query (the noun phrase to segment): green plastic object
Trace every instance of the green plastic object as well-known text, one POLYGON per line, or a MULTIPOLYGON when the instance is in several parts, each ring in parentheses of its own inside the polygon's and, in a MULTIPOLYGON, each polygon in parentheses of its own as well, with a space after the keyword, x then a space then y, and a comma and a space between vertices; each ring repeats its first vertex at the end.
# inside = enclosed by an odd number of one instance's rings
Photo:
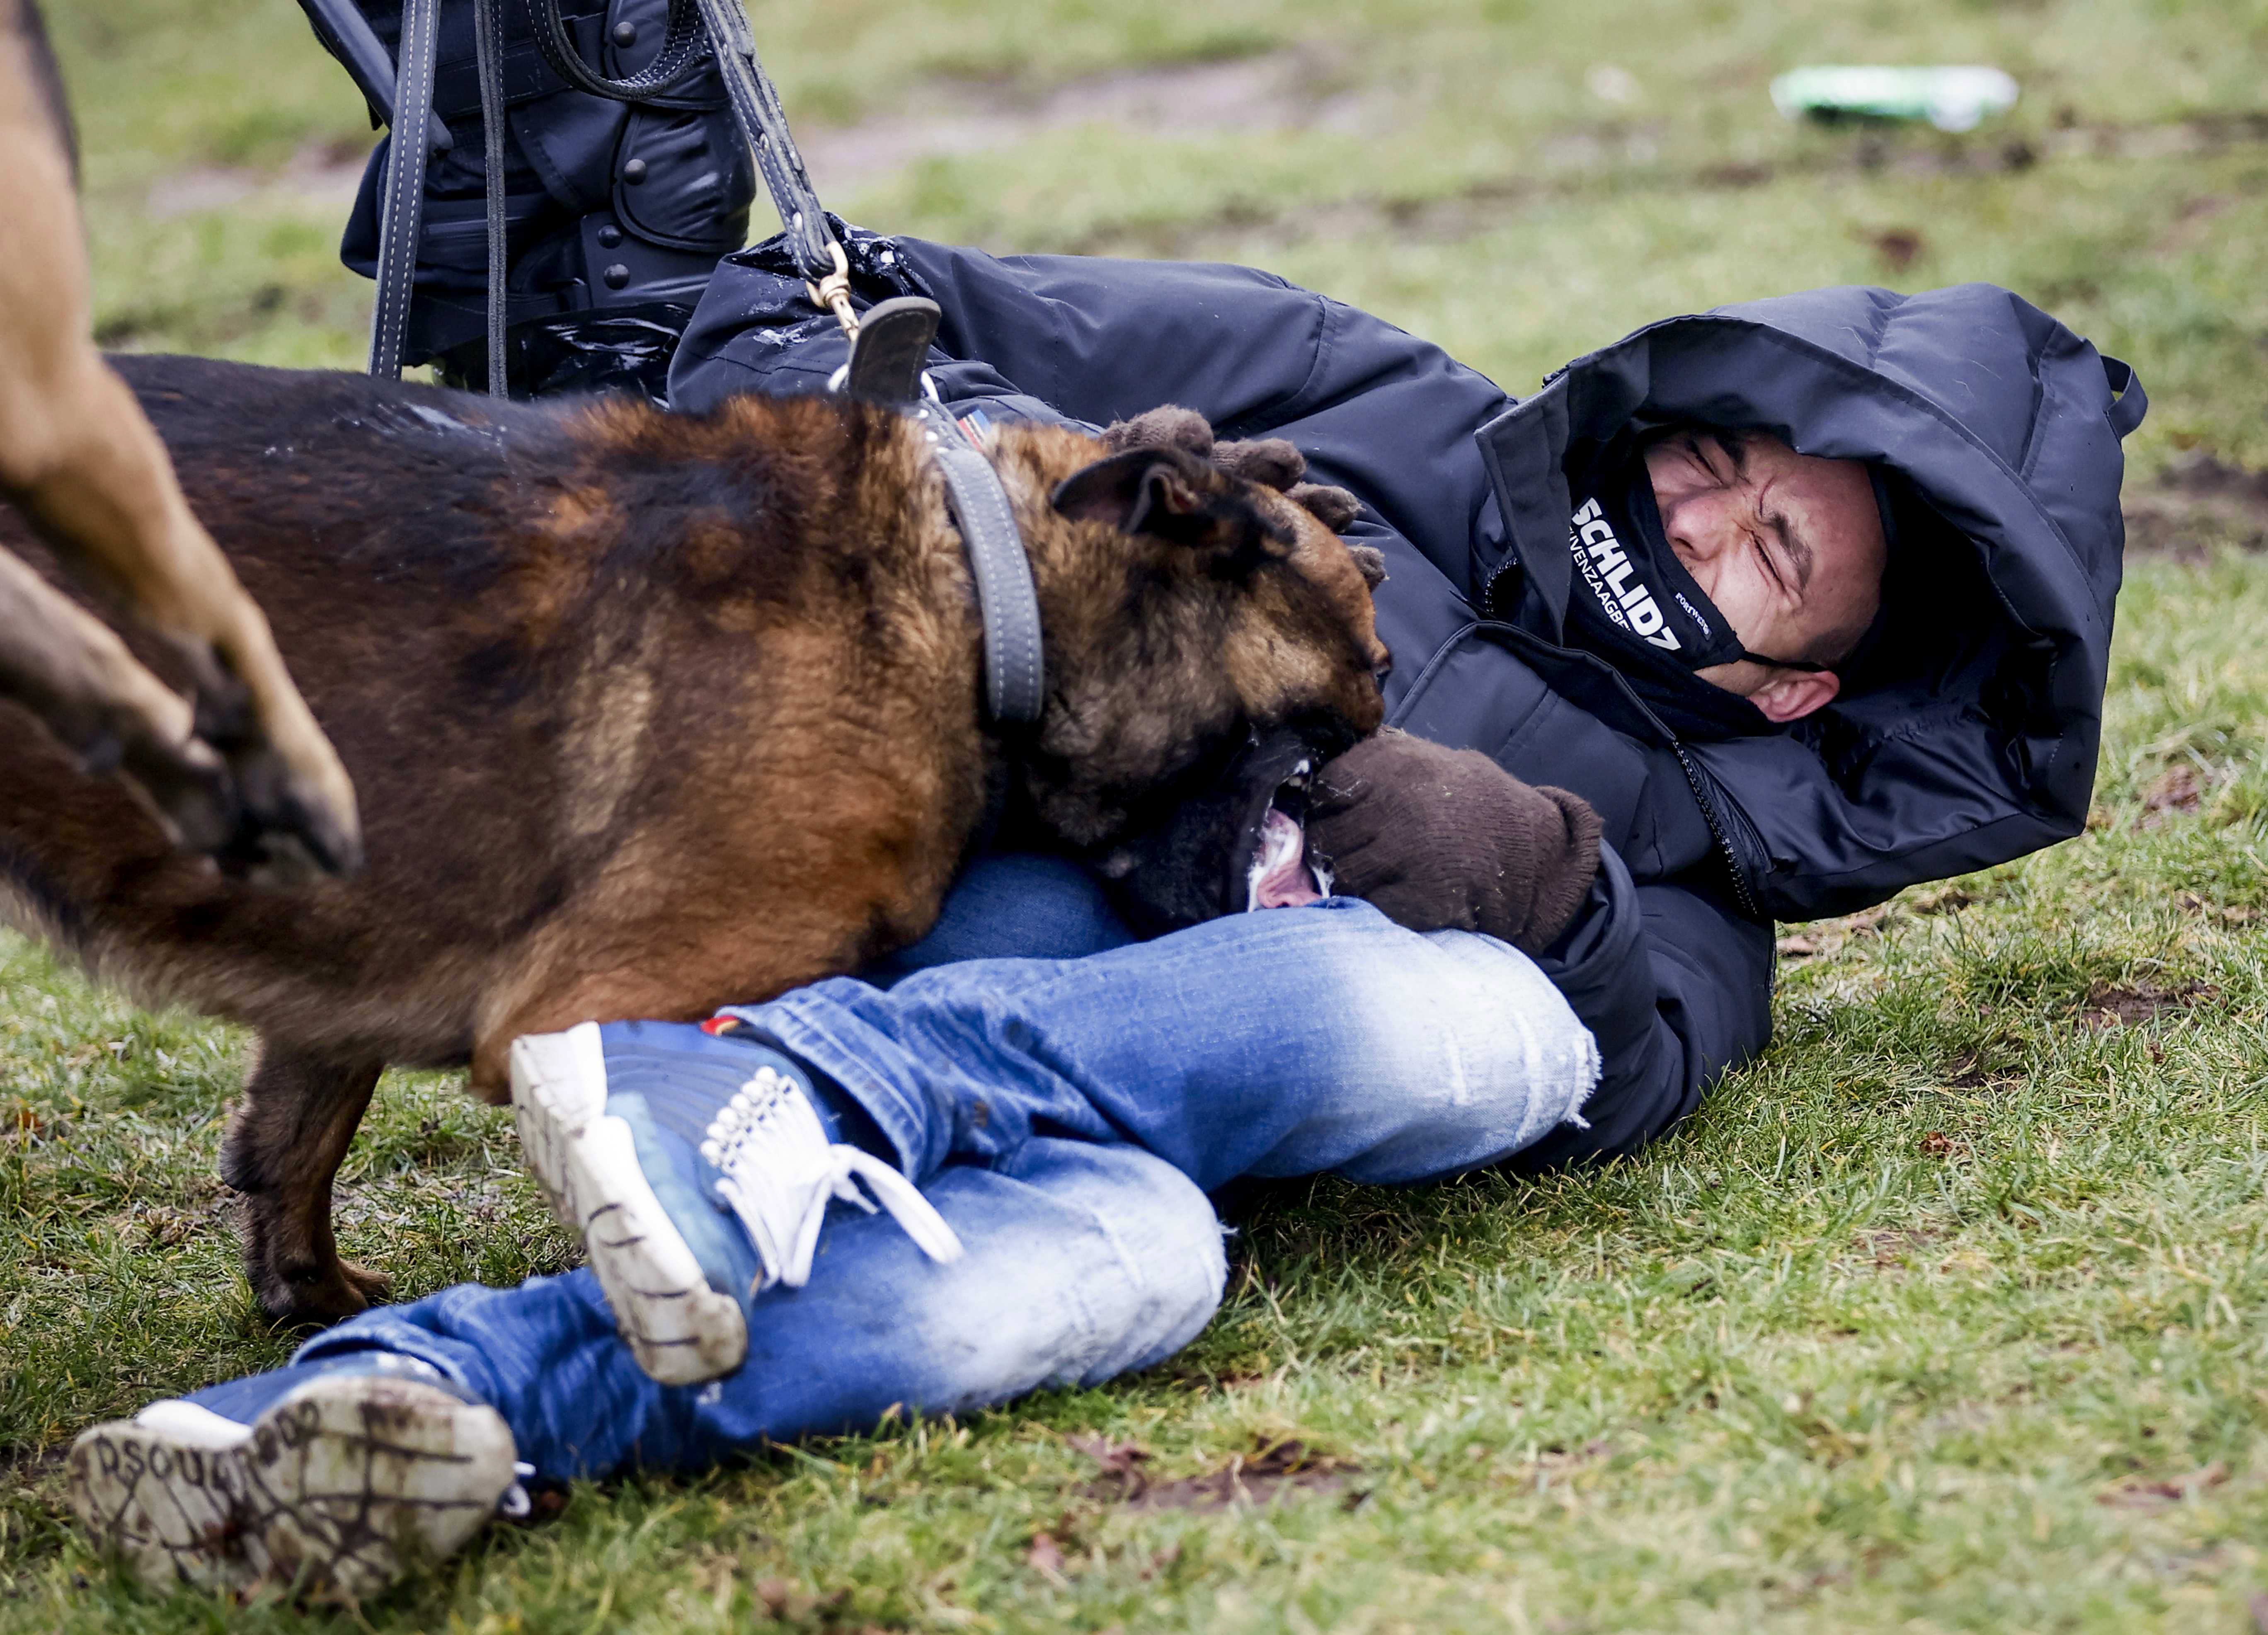
POLYGON ((1781 75, 1771 81, 1771 94, 1778 111, 1789 119, 1807 116, 1825 120, 1846 118, 1925 121, 1945 131, 1966 131, 2014 107, 2020 93, 2016 82, 2002 70, 1984 65, 1921 67, 1861 66, 1805 66, 1781 75))

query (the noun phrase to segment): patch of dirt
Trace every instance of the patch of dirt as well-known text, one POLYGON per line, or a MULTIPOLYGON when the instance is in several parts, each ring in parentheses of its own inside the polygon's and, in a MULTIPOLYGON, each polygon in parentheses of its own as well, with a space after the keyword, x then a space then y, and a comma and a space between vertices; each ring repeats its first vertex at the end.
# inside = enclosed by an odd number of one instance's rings
POLYGON ((1924 1251, 1938 1241, 1941 1234, 1927 1228, 1889 1228, 1862 1231, 1855 1235, 1853 1248, 1871 1260, 1875 1268, 1884 1270, 1917 1263, 1924 1251))
POLYGON ((1809 923, 1802 931, 1777 939, 1776 948, 1784 958, 1799 959, 1837 953, 1851 941, 1871 934, 1895 915, 1896 904, 1885 903, 1847 916, 1809 923))
POLYGON ((2230 927, 2250 926, 2261 917, 2261 910, 2250 906, 2217 904, 2194 892, 2183 892, 2175 899, 2175 907, 2183 912, 2216 920, 2230 927))
POLYGON ((1778 163, 1718 163, 1686 169, 1662 160, 1671 151, 1656 128, 1622 121, 1553 137, 1539 151, 1565 167, 1550 175, 1518 174, 1484 180, 1454 195, 1426 201, 1355 199, 1321 207, 1304 203, 1278 216, 1257 215, 1248 200, 1228 215, 1095 233, 1065 247, 1081 253, 1178 256, 1216 248, 1224 233, 1240 236, 1236 254, 1251 257, 1270 247, 1381 234, 1434 243, 1453 242, 1498 228, 1526 204, 1584 194, 1604 168, 1642 168, 1647 176, 1618 178, 1618 187, 1676 192, 1755 188, 1785 178, 1856 173, 1922 177, 1992 174, 2026 170, 2043 162, 2077 158, 2158 158, 2268 143, 2268 115, 2199 118, 2153 126, 2088 125, 2047 133, 2036 143, 2023 137, 1950 136, 1931 131, 1863 132, 1845 144, 1824 144, 1778 163))
POLYGON ((2146 829, 2162 827, 2175 816, 2195 813, 2202 805, 2211 785, 2207 775, 2192 762, 2183 761, 2168 767, 2144 792, 2141 826, 2146 829))
POLYGON ((2176 212, 2173 227, 2153 246, 2153 253, 2161 255, 2176 254, 2191 249, 2209 236, 2211 222, 2224 213, 2235 201, 2221 195, 2202 195, 2185 202, 2176 212))
POLYGON ((1160 136, 1223 130, 1359 129, 1366 123, 1374 98, 1366 92, 1332 88, 1336 77, 1327 60, 1297 51, 1114 72, 1034 92, 1010 85, 959 80, 935 80, 910 93, 909 107, 844 126, 808 125, 798 130, 798 145, 822 195, 844 192, 922 160, 1010 147, 1066 129, 1098 125, 1160 136))
POLYGON ((2162 987, 2146 983, 2099 983, 2088 991, 2079 1018, 2083 1026, 2099 1031, 2147 1022, 2168 1012, 2185 1011, 2217 999, 2220 991, 2212 984, 2193 981, 2162 987))
POLYGON ((2128 492, 2124 502, 2129 550, 2162 552, 2186 561, 2203 560, 2215 546, 2228 545, 2245 549, 2268 549, 2268 471, 2257 471, 2224 461, 2207 451, 2197 449, 2170 462, 2154 484, 2128 492))
POLYGON ((147 200, 148 214, 159 220, 231 208, 254 199, 302 207, 310 211, 342 217, 353 201, 376 137, 344 138, 304 144, 280 170, 217 166, 194 166, 171 173, 151 185, 147 200))
POLYGON ((66 1441, 37 1447, 0 1447, 0 1479, 15 1487, 27 1489, 61 1470, 68 1459, 70 1443, 66 1441))
MULTIPOLYGON (((1097 1462, 1102 1471, 1085 1490, 1089 1498, 1140 1511, 1223 1509, 1237 1504, 1265 1505, 1293 1493, 1322 1494, 1344 1492, 1360 1467, 1316 1450, 1298 1438, 1256 1438, 1252 1453, 1233 1456, 1226 1465, 1200 1476, 1166 1482, 1152 1482, 1145 1468, 1152 1455, 1136 1443, 1113 1443, 1100 1436, 1072 1436, 1069 1445, 1097 1462)), ((1037 1555, 1042 1534, 1034 1540, 1034 1555, 1037 1555)))
POLYGON ((1528 1473, 1528 1482, 1540 1491, 1611 1455, 1614 1446, 1608 1439, 1595 1439, 1573 1450, 1556 1444, 1540 1449, 1528 1473))
POLYGON ((2205 1491, 2226 1482, 2229 1473, 2225 1464, 2217 1462, 2183 1476, 2155 1481, 2130 1481, 2097 1496, 2098 1504, 2118 1508, 2157 1509, 2194 1499, 2205 1491))
POLYGON ((1926 247, 1926 239, 1918 229, 1908 227, 1893 228, 1859 233, 1859 237, 1873 247, 1885 270, 1892 274, 1903 274, 1918 260, 1926 247))

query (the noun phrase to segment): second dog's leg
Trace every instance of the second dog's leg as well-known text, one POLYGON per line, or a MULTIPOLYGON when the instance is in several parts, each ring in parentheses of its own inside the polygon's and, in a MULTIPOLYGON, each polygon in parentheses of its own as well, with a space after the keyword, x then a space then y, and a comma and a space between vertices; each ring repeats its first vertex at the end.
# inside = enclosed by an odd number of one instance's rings
POLYGON ((137 662, 115 634, 63 595, 15 556, 0 549, 0 694, 30 710, 91 774, 116 770, 146 795, 176 845, 207 852, 228 841, 237 825, 237 808, 228 770, 217 753, 196 737, 191 706, 137 662))
POLYGON ((352 786, 340 761, 287 674, 266 621, 188 504, 160 440, 124 381, 103 362, 92 342, 88 269, 68 158, 32 63, 33 33, 5 28, 0 36, 0 219, 7 224, 7 253, 0 257, 0 495, 16 503, 58 549, 58 556, 178 648, 196 672, 204 712, 199 733, 229 761, 250 826, 248 867, 280 881, 350 870, 360 861, 360 833, 352 786))
POLYGON ((383 1062, 326 1055, 264 1040, 260 1058, 231 1117, 220 1162, 222 1179, 247 1196, 243 1233, 247 1274, 263 1307, 279 1319, 326 1323, 350 1316, 385 1297, 390 1285, 385 1277, 340 1260, 331 1224, 332 1182, 382 1073, 383 1062))

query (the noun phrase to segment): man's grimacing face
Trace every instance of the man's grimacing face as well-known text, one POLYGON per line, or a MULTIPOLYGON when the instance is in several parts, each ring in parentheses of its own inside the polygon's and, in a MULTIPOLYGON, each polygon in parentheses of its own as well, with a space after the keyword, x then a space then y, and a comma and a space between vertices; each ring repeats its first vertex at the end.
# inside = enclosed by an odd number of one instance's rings
MULTIPOLYGON (((1750 652, 1772 657, 1828 662, 1845 655, 1869 625, 1879 605, 1887 546, 1872 483, 1863 462, 1800 455, 1776 438, 1759 433, 1721 433, 1695 427, 1668 434, 1646 447, 1645 460, 1666 535, 1677 557, 1750 652)), ((1697 670, 1698 678, 1749 698, 1772 722, 1793 721, 1831 703, 1842 683, 1834 673, 1795 671, 1743 660, 1697 670)))

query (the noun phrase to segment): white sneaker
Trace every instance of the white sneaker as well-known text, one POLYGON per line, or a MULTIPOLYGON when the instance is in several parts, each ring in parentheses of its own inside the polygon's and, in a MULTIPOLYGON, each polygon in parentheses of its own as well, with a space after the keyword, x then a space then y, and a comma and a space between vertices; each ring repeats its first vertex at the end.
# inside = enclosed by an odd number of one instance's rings
POLYGON ((798 1288, 808 1280, 828 1204, 838 1197, 872 1213, 879 1201, 932 1260, 959 1259, 961 1242, 921 1191, 889 1164, 850 1145, 831 1143, 792 1062, 761 1043, 713 1035, 688 1024, 583 1024, 564 1032, 516 1039, 510 1054, 513 1107, 526 1159, 563 1222, 578 1231, 621 1331, 642 1369, 662 1384, 696 1384, 733 1372, 747 1358, 748 1301, 774 1283, 798 1288))
POLYGON ((163 1590, 181 1583, 238 1592, 270 1580, 317 1598, 355 1602, 387 1588, 416 1562, 449 1557, 481 1528, 516 1483, 514 1440, 496 1410, 399 1374, 344 1374, 319 1377, 279 1400, 247 1426, 182 1400, 157 1402, 133 1418, 94 1426, 77 1438, 68 1458, 70 1504, 97 1548, 122 1558, 147 1586, 163 1590))

